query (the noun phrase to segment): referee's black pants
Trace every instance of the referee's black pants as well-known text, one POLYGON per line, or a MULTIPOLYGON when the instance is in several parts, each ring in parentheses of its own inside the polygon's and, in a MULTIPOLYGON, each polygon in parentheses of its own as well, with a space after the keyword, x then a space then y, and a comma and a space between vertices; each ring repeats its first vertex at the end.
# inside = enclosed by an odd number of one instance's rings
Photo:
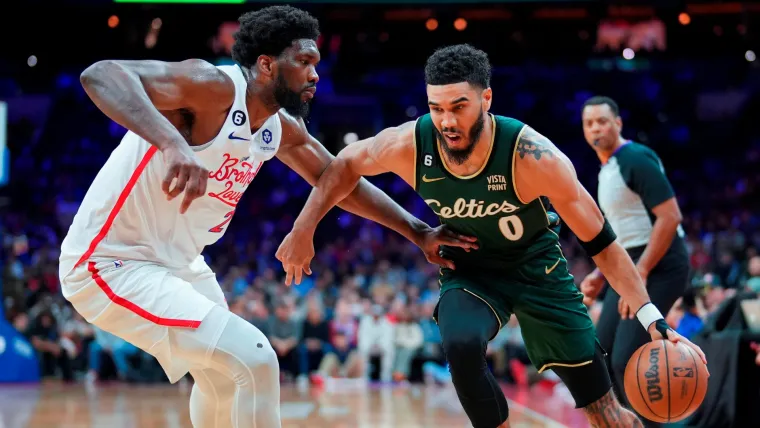
MULTIPOLYGON (((626 364, 637 349, 651 340, 651 336, 642 326, 637 318, 621 320, 618 310, 619 294, 608 286, 603 301, 603 307, 596 326, 597 334, 601 345, 608 353, 608 366, 616 395, 624 405, 630 408, 624 390, 624 375, 626 364)), ((647 279, 647 290, 652 302, 665 317, 675 302, 684 294, 687 287, 690 269, 687 249, 682 239, 676 237, 671 247, 655 268, 650 273, 647 279)), ((627 250, 636 263, 644 249, 643 246, 627 250)), ((643 419, 645 427, 659 427, 662 425, 643 419)))

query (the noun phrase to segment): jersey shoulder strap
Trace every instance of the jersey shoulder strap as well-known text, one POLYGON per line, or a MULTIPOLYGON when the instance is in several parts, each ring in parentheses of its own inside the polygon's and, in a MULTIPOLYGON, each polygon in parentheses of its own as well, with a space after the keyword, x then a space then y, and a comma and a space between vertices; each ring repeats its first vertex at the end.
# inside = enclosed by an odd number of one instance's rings
POLYGON ((438 161, 435 152, 437 145, 433 122, 429 113, 418 118, 415 125, 414 139, 415 151, 415 178, 414 189, 418 192, 421 178, 425 171, 431 172, 431 168, 437 168, 438 161))

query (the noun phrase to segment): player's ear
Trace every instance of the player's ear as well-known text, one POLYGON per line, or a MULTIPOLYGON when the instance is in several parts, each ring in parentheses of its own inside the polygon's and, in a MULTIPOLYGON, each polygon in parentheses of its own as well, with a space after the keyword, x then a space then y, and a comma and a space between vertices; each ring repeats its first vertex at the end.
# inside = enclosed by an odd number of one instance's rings
POLYGON ((260 55, 257 59, 257 66, 259 73, 272 78, 276 70, 276 62, 273 57, 266 55, 260 55))
POLYGON ((492 103, 492 90, 490 87, 483 90, 482 95, 484 112, 485 112, 489 111, 492 103))
POLYGON ((623 127, 622 119, 620 116, 616 116, 615 121, 615 123, 618 129, 618 132, 621 132, 623 127))

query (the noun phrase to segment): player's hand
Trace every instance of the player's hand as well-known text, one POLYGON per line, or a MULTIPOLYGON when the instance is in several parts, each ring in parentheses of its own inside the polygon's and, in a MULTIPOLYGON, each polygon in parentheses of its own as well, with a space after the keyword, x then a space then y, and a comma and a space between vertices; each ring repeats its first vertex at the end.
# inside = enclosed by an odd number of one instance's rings
POLYGON ((307 275, 311 275, 310 263, 315 255, 313 240, 313 233, 311 233, 294 228, 283 240, 276 253, 276 258, 281 262, 286 273, 285 285, 290 286, 295 278, 295 284, 300 284, 304 271, 307 275))
MULTIPOLYGON (((706 356, 699 346, 696 345, 686 338, 670 328, 664 319, 660 319, 649 326, 649 332, 653 341, 656 341, 666 339, 676 344, 680 342, 692 349, 699 357, 706 366, 707 364, 706 356)), ((708 371, 708 377, 709 375, 709 369, 708 371)))
POLYGON ((631 309, 627 302, 621 297, 618 302, 618 309, 621 319, 633 319, 635 316, 635 312, 631 310, 631 309))
POLYGON ((587 275, 580 284, 580 289, 584 296, 583 302, 586 306, 590 306, 599 294, 605 282, 604 277, 595 271, 587 275))
POLYGON ((453 270, 455 267, 453 262, 442 257, 440 251, 440 246, 445 246, 460 247, 468 251, 479 248, 476 242, 476 238, 463 235, 454 232, 444 224, 435 228, 427 228, 421 232, 415 243, 423 251, 428 262, 442 266, 453 270))
POLYGON ((209 176, 209 172, 200 162, 188 145, 186 143, 168 146, 161 151, 168 168, 168 171, 162 183, 162 190, 167 196, 167 200, 170 201, 184 192, 184 196, 180 208, 180 213, 184 214, 194 200, 202 196, 206 193, 207 183, 209 176), (175 186, 171 187, 173 181, 175 186))

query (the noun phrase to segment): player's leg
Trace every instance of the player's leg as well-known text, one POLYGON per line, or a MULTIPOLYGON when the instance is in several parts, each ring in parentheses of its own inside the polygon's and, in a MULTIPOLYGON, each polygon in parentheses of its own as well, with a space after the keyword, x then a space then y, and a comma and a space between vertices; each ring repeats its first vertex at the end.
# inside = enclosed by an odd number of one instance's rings
POLYGON ((516 279, 504 284, 500 289, 514 304, 514 312, 520 324, 522 333, 530 360, 539 371, 552 370, 561 378, 575 400, 577 408, 583 408, 587 418, 593 427, 613 427, 628 428, 642 425, 635 414, 623 408, 615 397, 608 369, 604 360, 604 353, 597 340, 593 323, 583 302, 583 295, 575 285, 559 248, 551 248, 527 262, 513 275, 516 279), (556 266, 547 272, 549 266, 556 266))
POLYGON ((561 379, 572 395, 576 403, 576 408, 582 408, 584 413, 592 427, 620 428, 643 427, 642 422, 635 414, 621 405, 614 393, 602 349, 598 348, 590 363, 574 367, 556 365, 551 368, 561 379))
MULTIPOLYGON (((222 373, 212 369, 197 368, 189 370, 194 381, 189 400, 191 421, 194 427, 208 427, 223 428, 232 426, 232 412, 233 400, 237 386, 232 380, 222 373)), ((199 274, 195 274, 192 283, 193 288, 213 302, 224 308, 228 307, 226 300, 213 272, 204 263, 199 274)))
MULTIPOLYGON (((228 426, 243 428, 256 426, 279 427, 279 371, 275 353, 262 333, 253 326, 212 301, 194 289, 188 281, 179 278, 164 267, 148 263, 125 261, 118 264, 106 262, 88 263, 85 273, 78 272, 66 279, 68 298, 85 319, 135 345, 156 357, 171 381, 175 382, 192 368, 210 368, 220 373, 234 383, 233 402, 228 426), (88 273, 89 279, 82 277, 88 273)), ((221 397, 222 402, 229 397, 221 397)))
POLYGON ((237 386, 225 375, 213 369, 190 370, 194 380, 190 396, 190 417, 193 427, 207 427, 224 428, 232 426, 232 403, 237 386))
POLYGON ((614 351, 614 345, 618 327, 621 321, 620 315, 618 309, 618 305, 619 295, 608 285, 604 297, 601 312, 597 321, 596 326, 597 337, 603 349, 607 352, 606 359, 606 365, 613 383, 613 389, 617 397, 622 397, 623 391, 622 383, 618 382, 612 369, 610 357, 614 351))
MULTIPOLYGON (((222 376, 212 376, 209 382, 200 381, 192 402, 193 412, 201 424, 210 421, 212 416, 204 414, 204 405, 214 409, 214 416, 218 416, 229 408, 229 417, 224 420, 216 420, 214 426, 222 427, 229 426, 235 428, 280 427, 280 398, 279 369, 275 352, 261 331, 238 316, 219 306, 215 306, 204 319, 200 327, 194 330, 184 329, 172 329, 173 354, 192 363, 197 367, 207 367, 222 376), (221 377, 226 377, 234 386, 225 385, 221 377)), ((203 424, 195 428, 207 428, 203 424)))
POLYGON ((474 428, 507 427, 508 410, 506 398, 487 366, 485 356, 488 342, 498 332, 499 322, 491 308, 485 301, 469 292, 455 288, 447 291, 441 296, 436 313, 445 354, 449 364, 453 383, 460 401, 474 428))
MULTIPOLYGON (((613 375, 613 380, 618 386, 618 396, 625 406, 629 404, 625 396, 624 383, 624 375, 627 364, 631 357, 638 348, 651 341, 651 336, 641 325, 635 317, 634 319, 621 320, 617 330, 614 343, 609 358, 613 375)), ((686 289, 689 271, 688 264, 662 264, 652 271, 647 280, 647 289, 653 304, 663 313, 667 313, 679 297, 681 297, 686 289)), ((661 424, 644 419, 644 426, 652 428, 662 426, 661 424)), ((614 293, 614 289, 608 291, 614 293)))

